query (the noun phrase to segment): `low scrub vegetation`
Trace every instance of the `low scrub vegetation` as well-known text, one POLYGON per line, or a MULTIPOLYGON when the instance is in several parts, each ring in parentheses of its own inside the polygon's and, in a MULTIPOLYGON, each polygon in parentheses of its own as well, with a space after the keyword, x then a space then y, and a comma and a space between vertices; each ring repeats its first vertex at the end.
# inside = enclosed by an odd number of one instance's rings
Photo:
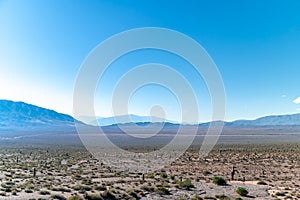
POLYGON ((227 182, 224 178, 220 177, 215 177, 214 176, 213 181, 214 184, 222 186, 227 185, 227 182))
POLYGON ((248 193, 247 189, 240 187, 238 187, 236 191, 236 193, 237 193, 242 196, 247 196, 248 194, 248 193))

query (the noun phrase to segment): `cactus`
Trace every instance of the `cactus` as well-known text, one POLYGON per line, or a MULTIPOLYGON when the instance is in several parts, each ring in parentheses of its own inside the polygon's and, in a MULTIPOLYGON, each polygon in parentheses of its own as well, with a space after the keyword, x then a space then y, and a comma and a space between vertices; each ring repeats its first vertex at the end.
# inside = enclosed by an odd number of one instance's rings
POLYGON ((36 168, 33 168, 33 177, 36 177, 36 168))
POLYGON ((231 179, 233 182, 234 178, 235 172, 239 172, 237 171, 235 166, 232 167, 231 175, 231 179))

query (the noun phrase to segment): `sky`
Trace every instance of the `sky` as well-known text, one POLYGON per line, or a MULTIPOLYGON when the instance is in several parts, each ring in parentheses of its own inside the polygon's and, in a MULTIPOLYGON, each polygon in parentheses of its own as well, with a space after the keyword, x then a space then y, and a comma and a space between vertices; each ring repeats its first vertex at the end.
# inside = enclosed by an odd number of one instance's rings
MULTIPOLYGON (((113 35, 133 28, 152 27, 168 28, 182 33, 192 38, 202 46, 214 61, 221 74, 226 92, 226 120, 231 121, 237 119, 252 119, 262 116, 278 114, 300 113, 300 90, 299 86, 300 64, 300 1, 294 0, 282 1, 278 0, 270 1, 181 1, 155 0, 151 1, 107 0, 94 1, 64 0, 55 0, 47 1, 29 0, 25 1, 17 0, 8 1, 0 0, 0 99, 7 99, 17 101, 21 101, 73 115, 73 97, 74 85, 82 63, 96 46, 113 35)), ((199 103, 199 121, 209 121, 211 116, 211 100, 204 81, 195 71, 192 66, 183 59, 170 53, 152 49, 148 49, 130 53, 115 61, 104 74, 95 93, 95 111, 97 115, 107 117, 112 115, 111 106, 113 90, 121 77, 128 71, 139 65, 147 63, 160 63, 172 67, 188 80, 195 93, 199 103)), ((152 106, 159 105, 163 108, 167 118, 174 120, 181 120, 181 103, 171 91, 158 85, 147 85, 134 92, 128 102, 128 113, 143 115, 150 115, 152 106)))

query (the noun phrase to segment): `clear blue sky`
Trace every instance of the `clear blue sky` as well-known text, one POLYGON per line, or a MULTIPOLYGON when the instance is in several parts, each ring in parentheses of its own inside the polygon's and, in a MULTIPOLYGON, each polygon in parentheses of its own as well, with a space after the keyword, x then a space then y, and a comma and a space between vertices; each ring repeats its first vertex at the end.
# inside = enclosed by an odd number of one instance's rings
MULTIPOLYGON (((47 1, 30 0, 24 1, 0 1, 0 98, 27 102, 66 113, 72 114, 73 87, 80 65, 92 49, 102 41, 114 34, 133 28, 144 27, 162 27, 179 31, 195 39, 205 48, 217 65, 223 78, 227 96, 227 110, 226 119, 231 120, 243 118, 253 118, 271 114, 300 113, 300 106, 292 102, 300 95, 299 81, 300 77, 300 1, 212 1, 169 1, 165 0, 143 1, 76 1, 55 0, 47 1)), ((118 60, 103 79, 104 85, 97 90, 96 99, 96 109, 97 115, 107 116, 111 115, 109 107, 112 86, 125 71, 137 65, 149 62, 158 62, 172 66, 186 75, 197 93, 200 103, 201 120, 206 121, 210 119, 209 104, 210 100, 204 83, 195 76, 189 66, 182 60, 173 55, 157 51, 143 51, 118 60)), ((159 104, 166 107, 167 117, 173 119, 178 119, 179 109, 173 96, 167 91, 156 86, 150 86, 141 89, 135 93, 129 107, 131 113, 144 115, 148 113, 150 105, 159 104)))

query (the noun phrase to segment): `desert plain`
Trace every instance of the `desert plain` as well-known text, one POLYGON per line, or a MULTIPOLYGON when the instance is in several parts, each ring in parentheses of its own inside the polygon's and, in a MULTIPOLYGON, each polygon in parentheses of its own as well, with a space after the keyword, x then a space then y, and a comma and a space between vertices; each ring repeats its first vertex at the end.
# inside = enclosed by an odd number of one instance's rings
MULTIPOLYGON (((300 144, 296 131, 286 131, 284 135, 282 131, 258 136, 246 134, 242 141, 239 134, 238 139, 234 138, 235 133, 230 137, 231 130, 227 130, 220 138, 219 142, 207 156, 203 157, 199 155, 200 144, 196 140, 184 154, 176 159, 169 165, 163 166, 158 170, 144 172, 127 170, 123 171, 114 170, 112 166, 94 157, 79 141, 73 134, 57 135, 51 140, 44 141, 44 136, 1 140, 0 155, 0 199, 27 199, 36 200, 49 199, 74 200, 85 199, 89 200, 104 199, 229 199, 300 199, 300 144)), ((140 149, 141 153, 147 151, 146 147, 140 149)), ((134 151, 140 151, 137 146, 134 151)))

